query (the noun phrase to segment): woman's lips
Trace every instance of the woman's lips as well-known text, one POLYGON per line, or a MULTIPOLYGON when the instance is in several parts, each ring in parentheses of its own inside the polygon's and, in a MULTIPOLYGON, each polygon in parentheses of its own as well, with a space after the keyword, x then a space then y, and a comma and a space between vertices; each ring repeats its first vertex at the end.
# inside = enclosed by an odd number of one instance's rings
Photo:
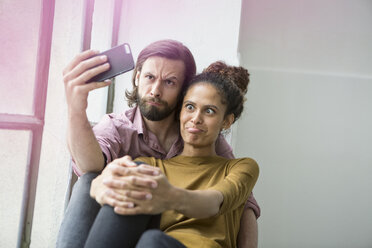
POLYGON ((203 132, 203 130, 195 127, 187 127, 186 130, 190 133, 196 134, 199 133, 203 132))

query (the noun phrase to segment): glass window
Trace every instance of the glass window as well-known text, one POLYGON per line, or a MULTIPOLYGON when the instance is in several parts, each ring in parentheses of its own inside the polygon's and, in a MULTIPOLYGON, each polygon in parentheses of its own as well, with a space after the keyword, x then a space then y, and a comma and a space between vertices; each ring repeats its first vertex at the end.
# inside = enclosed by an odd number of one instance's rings
POLYGON ((0 113, 32 114, 32 105, 35 74, 35 70, 39 29, 41 2, 36 0, 24 1, 0 0, 0 42, 1 46, 0 59, 1 63, 0 68, 1 85, 0 98, 0 113))
POLYGON ((0 130, 0 152, 2 176, 0 182, 0 243, 0 247, 16 247, 17 243, 18 232, 21 210, 25 175, 26 169, 28 149, 30 135, 30 131, 20 131, 0 130))

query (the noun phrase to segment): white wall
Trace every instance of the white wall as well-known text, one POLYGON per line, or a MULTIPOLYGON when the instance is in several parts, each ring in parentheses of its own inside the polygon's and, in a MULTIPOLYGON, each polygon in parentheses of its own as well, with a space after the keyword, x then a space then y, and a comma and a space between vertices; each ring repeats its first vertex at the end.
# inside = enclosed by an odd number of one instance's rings
POLYGON ((238 124, 239 139, 235 140, 235 150, 238 155, 248 155, 256 159, 260 165, 261 173, 254 192, 262 210, 262 215, 259 219, 259 247, 372 247, 372 148, 371 144, 372 108, 372 1, 353 1, 297 1, 293 0, 277 1, 262 1, 244 0, 243 4, 239 50, 241 54, 241 63, 249 69, 252 82, 249 89, 246 113, 238 124))

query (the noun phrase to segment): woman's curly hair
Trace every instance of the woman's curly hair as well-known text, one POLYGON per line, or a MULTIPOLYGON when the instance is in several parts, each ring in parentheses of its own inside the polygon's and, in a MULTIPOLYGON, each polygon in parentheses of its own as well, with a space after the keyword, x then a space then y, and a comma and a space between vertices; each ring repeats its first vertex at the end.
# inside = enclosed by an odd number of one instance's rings
MULTIPOLYGON (((234 122, 240 117, 243 110, 245 98, 244 96, 247 92, 247 88, 250 81, 249 76, 248 70, 240 66, 230 66, 225 63, 221 61, 217 61, 208 66, 203 72, 194 77, 191 81, 189 85, 188 89, 193 85, 197 83, 202 83, 204 82, 209 83, 215 87, 218 91, 221 96, 222 102, 224 104, 227 106, 225 116, 230 114, 234 114, 234 122)), ((186 96, 187 89, 184 94, 186 96)))

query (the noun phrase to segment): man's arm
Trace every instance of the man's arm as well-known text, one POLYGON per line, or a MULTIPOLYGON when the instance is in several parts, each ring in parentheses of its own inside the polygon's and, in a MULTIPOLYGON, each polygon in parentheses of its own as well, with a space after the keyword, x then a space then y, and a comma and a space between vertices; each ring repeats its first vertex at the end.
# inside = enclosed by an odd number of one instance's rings
POLYGON ((240 228, 238 235, 238 241, 237 239, 238 248, 257 248, 258 242, 258 228, 256 216, 254 212, 251 208, 246 208, 243 212, 241 219, 241 223, 240 228))
MULTIPOLYGON (((241 219, 240 229, 238 235, 238 241, 237 239, 238 248, 248 248, 257 247, 258 243, 258 230, 257 219, 260 214, 260 209, 258 204, 252 194, 251 194, 247 203, 247 206, 243 212, 241 219)), ((232 159, 234 158, 231 147, 229 145, 222 135, 220 135, 217 141, 216 146, 216 152, 221 156, 232 159)))
POLYGON ((111 82, 95 82, 87 84, 86 82, 88 81, 94 76, 110 68, 107 62, 107 57, 95 56, 97 57, 91 57, 99 53, 95 51, 89 50, 78 54, 68 65, 63 72, 63 79, 65 87, 65 91, 68 108, 68 120, 67 141, 70 152, 77 166, 83 173, 88 172, 97 172, 102 170, 104 165, 104 159, 102 152, 93 132, 86 114, 87 102, 88 95, 91 90, 107 86, 111 82))

